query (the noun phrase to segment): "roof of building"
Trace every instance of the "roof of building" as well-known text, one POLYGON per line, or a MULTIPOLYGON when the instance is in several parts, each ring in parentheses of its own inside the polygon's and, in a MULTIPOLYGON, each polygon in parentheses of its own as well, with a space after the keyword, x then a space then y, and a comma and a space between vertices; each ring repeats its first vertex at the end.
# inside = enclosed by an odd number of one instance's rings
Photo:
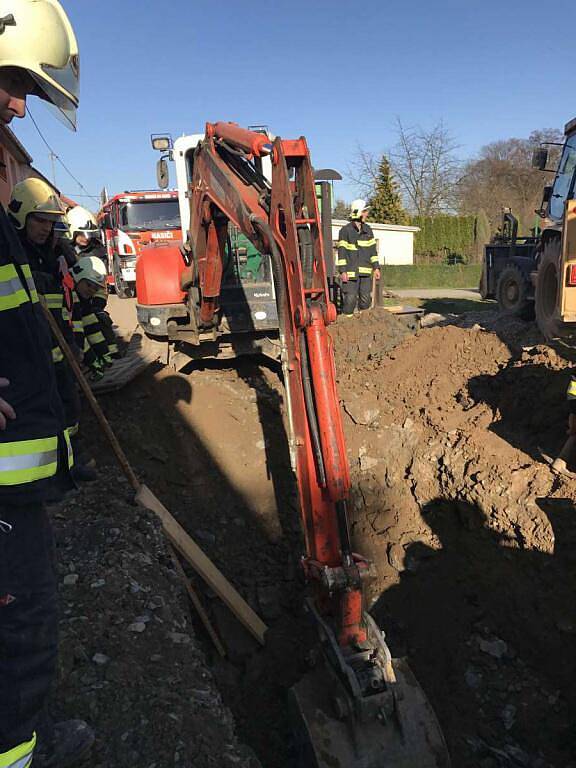
MULTIPOLYGON (((420 231, 420 227, 389 224, 369 221, 366 223, 374 230, 383 231, 413 232, 412 233, 420 231)), ((348 220, 340 219, 332 219, 332 225, 342 227, 349 223, 348 220)))
POLYGON ((12 156, 19 162, 23 164, 30 165, 33 159, 29 154, 11 129, 5 125, 0 125, 0 144, 6 147, 12 156))

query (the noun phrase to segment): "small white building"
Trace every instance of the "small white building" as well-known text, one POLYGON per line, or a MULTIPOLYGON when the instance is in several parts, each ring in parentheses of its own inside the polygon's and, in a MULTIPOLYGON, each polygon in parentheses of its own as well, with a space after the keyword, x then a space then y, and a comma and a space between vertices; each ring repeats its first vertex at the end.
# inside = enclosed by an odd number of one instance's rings
MULTIPOLYGON (((373 231, 378 247, 378 252, 380 264, 402 265, 403 264, 414 264, 414 233, 420 231, 418 227, 368 222, 373 231)), ((339 230, 349 222, 345 220, 333 219, 332 224, 332 235, 334 246, 338 243, 339 230)))

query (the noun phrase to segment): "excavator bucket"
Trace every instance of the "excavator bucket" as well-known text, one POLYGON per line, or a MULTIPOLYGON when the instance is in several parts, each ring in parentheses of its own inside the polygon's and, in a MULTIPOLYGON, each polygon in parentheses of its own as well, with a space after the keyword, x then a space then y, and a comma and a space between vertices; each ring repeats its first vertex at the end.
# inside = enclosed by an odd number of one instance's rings
POLYGON ((327 666, 323 663, 305 676, 290 692, 290 703, 295 729, 297 756, 296 764, 304 768, 450 768, 450 758, 436 715, 407 663, 404 659, 392 659, 392 665, 395 677, 394 690, 395 710, 392 716, 386 717, 383 712, 381 717, 359 722, 353 713, 349 712, 345 698, 334 696, 334 686, 327 666))

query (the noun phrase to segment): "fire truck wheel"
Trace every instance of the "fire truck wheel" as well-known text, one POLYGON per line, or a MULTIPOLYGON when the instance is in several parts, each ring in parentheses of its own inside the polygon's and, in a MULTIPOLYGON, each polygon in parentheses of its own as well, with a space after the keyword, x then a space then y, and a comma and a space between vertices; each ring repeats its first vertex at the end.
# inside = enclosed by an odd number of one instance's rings
POLYGON ((134 290, 132 286, 124 281, 122 278, 119 266, 115 262, 113 273, 115 291, 118 298, 122 299, 133 298, 134 294, 134 290))
POLYGON ((540 330, 547 340, 569 336, 570 332, 567 326, 562 323, 559 315, 558 304, 559 298, 560 276, 561 247, 559 238, 552 238, 546 244, 538 268, 536 284, 535 303, 536 320, 540 330))

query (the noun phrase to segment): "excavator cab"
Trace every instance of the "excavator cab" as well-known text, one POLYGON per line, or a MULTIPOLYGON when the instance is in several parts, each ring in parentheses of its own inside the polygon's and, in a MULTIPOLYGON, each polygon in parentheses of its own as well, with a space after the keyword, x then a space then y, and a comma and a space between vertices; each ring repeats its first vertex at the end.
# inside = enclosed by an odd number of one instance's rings
MULTIPOLYGON (((565 126, 565 140, 553 183, 545 197, 543 208, 544 216, 540 241, 536 276, 535 307, 536 319, 541 330, 548 339, 574 336, 576 332, 576 171, 576 118, 565 126)), ((543 152, 539 168, 545 159, 543 152)))

